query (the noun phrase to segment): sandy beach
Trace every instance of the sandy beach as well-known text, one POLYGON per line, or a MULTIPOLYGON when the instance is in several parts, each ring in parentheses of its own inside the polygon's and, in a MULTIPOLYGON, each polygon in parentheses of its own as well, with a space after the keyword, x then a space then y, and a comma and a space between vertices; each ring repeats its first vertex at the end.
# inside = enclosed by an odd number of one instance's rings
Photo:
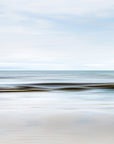
POLYGON ((73 99, 73 94, 71 99, 69 99, 68 94, 66 98, 62 93, 56 93, 52 92, 48 93, 42 92, 37 93, 4 93, 0 95, 0 100, 1 98, 0 105, 0 143, 3 144, 54 144, 70 144, 68 143, 75 144, 113 144, 114 142, 114 115, 113 110, 114 108, 113 103, 103 102, 86 102, 78 101, 73 99))

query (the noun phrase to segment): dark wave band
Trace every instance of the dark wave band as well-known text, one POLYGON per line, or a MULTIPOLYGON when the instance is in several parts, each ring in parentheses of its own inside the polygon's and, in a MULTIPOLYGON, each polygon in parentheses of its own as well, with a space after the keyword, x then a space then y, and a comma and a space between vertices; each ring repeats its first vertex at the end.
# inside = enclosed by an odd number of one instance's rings
POLYGON ((45 91, 80 91, 84 90, 99 89, 114 89, 114 83, 34 83, 30 84, 12 84, 4 85, 0 85, 0 92, 33 92, 38 91, 36 92, 45 91))

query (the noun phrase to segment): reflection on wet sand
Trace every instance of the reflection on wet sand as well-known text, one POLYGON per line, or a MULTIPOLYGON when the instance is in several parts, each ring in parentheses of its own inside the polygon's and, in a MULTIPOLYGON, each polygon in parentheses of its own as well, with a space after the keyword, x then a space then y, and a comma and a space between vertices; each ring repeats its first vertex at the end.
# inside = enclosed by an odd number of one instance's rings
POLYGON ((0 143, 3 144, 70 144, 68 143, 75 144, 114 144, 114 103, 110 101, 105 101, 106 96, 102 102, 102 98, 106 94, 100 95, 99 93, 99 101, 95 100, 95 96, 97 97, 97 93, 93 93, 93 95, 89 94, 85 97, 85 95, 81 93, 58 93, 52 92, 44 93, 36 93, 2 93, 0 96, 0 143), (94 94, 94 100, 92 99, 94 94))

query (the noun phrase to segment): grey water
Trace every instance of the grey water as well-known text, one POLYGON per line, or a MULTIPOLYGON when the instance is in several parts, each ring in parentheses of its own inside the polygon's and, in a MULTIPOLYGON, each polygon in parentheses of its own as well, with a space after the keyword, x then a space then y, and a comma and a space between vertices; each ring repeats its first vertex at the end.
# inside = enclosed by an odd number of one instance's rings
POLYGON ((34 144, 74 144, 113 144, 114 142, 114 71, 0 71, 0 143, 3 144, 29 144, 27 143, 34 144))
POLYGON ((4 84, 19 83, 30 83, 34 82, 38 83, 47 82, 73 82, 77 83, 82 82, 94 82, 92 83, 101 82, 99 83, 106 82, 114 82, 114 71, 0 71, 0 84, 4 84))

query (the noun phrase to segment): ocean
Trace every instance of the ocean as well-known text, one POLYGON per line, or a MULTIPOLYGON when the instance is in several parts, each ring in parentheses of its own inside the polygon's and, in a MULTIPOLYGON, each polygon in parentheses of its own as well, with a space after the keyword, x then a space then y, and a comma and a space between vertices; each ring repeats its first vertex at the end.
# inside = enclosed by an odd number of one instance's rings
POLYGON ((114 71, 0 71, 0 144, 70 144, 114 144, 114 71))

